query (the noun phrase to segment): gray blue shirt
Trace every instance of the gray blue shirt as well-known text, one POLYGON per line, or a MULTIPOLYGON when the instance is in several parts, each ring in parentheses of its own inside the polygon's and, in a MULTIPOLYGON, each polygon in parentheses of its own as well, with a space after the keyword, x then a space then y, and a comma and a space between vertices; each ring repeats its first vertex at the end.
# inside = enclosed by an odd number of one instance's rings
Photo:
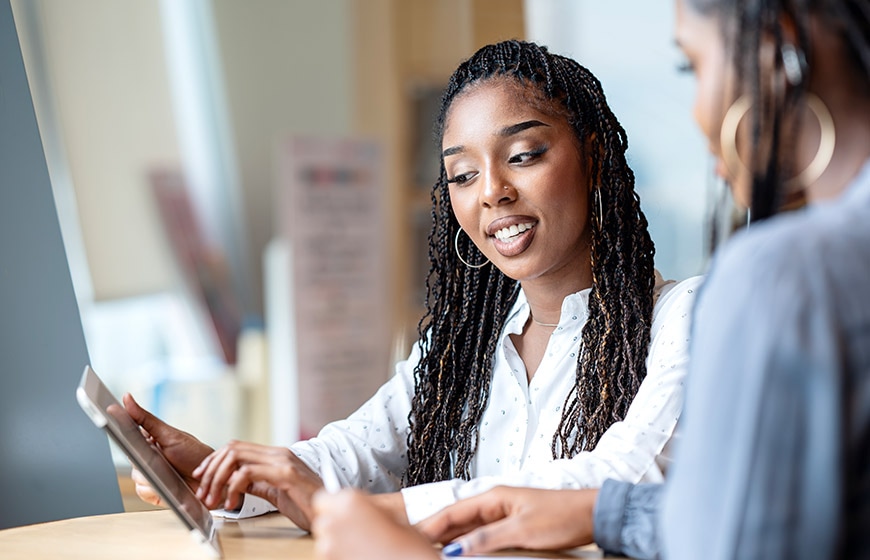
POLYGON ((601 488, 595 514, 595 537, 601 548, 641 558, 697 559, 870 558, 870 165, 869 161, 840 199, 758 223, 735 237, 719 252, 698 298, 693 329, 686 401, 675 462, 665 485, 634 485, 609 481, 601 488))

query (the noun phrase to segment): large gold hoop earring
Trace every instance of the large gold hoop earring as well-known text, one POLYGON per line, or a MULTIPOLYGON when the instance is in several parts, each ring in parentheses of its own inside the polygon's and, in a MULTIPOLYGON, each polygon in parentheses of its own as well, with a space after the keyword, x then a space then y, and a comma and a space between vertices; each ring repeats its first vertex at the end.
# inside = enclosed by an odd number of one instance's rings
POLYGON ((816 182, 826 170, 832 158, 836 142, 836 131, 831 113, 821 98, 812 93, 807 93, 806 98, 807 105, 819 121, 820 129, 820 140, 816 155, 806 168, 793 178, 785 183, 789 186, 806 187, 816 182))
POLYGON ((454 245, 457 256, 461 262, 470 268, 478 269, 491 262, 487 259, 483 262, 479 264, 472 264, 465 260, 461 255, 458 244, 459 240, 460 233, 464 231, 462 228, 458 228, 456 234, 454 241, 454 245))
POLYGON ((732 177, 736 179, 738 177, 749 173, 748 169, 743 163, 739 156, 736 145, 737 141, 737 130, 740 122, 751 106, 752 102, 750 96, 744 95, 735 100, 726 112, 721 125, 720 134, 720 145, 725 165, 732 177))
MULTIPOLYGON (((805 187, 815 182, 826 170, 832 158, 836 141, 836 133, 833 119, 829 110, 823 101, 815 94, 808 92, 806 96, 806 103, 819 122, 821 132, 819 146, 813 159, 802 172, 784 182, 786 187, 805 187)), ((750 98, 744 95, 737 99, 729 108, 723 120, 720 132, 720 144, 726 166, 731 174, 735 177, 742 173, 747 175, 750 171, 742 161, 737 151, 737 129, 742 119, 751 106, 752 102, 750 98)))

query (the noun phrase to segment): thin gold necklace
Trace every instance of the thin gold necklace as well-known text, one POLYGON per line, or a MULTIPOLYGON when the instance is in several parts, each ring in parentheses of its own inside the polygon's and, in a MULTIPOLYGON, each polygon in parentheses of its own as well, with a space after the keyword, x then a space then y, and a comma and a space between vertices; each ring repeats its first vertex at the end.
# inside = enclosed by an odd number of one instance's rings
POLYGON ((532 316, 530 315, 533 321, 534 322, 540 326, 554 328, 558 326, 558 322, 557 324, 550 324, 541 322, 537 320, 532 316))

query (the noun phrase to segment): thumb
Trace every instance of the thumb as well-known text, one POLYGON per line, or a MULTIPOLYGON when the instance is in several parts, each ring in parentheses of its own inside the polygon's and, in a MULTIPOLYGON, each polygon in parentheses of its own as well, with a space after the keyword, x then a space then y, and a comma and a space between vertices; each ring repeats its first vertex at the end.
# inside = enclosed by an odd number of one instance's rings
POLYGON ((130 393, 125 393, 122 398, 125 408, 130 416, 136 423, 144 428, 151 435, 159 439, 160 431, 167 426, 164 422, 140 406, 135 400, 130 393))
POLYGON ((516 518, 509 517, 471 531, 463 536, 444 546, 442 552, 444 556, 471 556, 519 546, 522 541, 522 527, 517 527, 516 518))

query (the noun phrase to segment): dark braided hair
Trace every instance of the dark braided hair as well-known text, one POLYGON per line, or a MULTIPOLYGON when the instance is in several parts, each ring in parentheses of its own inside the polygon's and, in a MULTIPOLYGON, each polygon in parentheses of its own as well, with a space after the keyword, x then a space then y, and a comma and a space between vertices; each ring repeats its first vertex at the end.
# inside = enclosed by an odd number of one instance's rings
MULTIPOLYGON (((719 16, 723 34, 731 54, 737 77, 735 95, 747 94, 752 100, 753 118, 750 153, 755 156, 748 166, 752 174, 752 195, 751 204, 752 220, 757 221, 772 216, 787 203, 784 186, 787 180, 796 174, 790 162, 781 155, 795 153, 786 142, 797 135, 785 131, 785 120, 807 95, 807 87, 813 68, 810 20, 812 15, 842 38, 850 62, 866 93, 870 96, 870 3, 866 0, 688 0, 695 10, 705 15, 714 14, 719 16), (782 24, 784 18, 794 24, 795 46, 806 58, 803 80, 790 86, 784 94, 765 86, 770 80, 759 60, 763 42, 773 40, 776 53, 781 53, 786 40, 782 24)), ((776 65, 781 69, 783 60, 777 55, 776 65)))
MULTIPOLYGON (((583 450, 592 450, 608 427, 623 418, 645 375, 653 307, 654 249, 634 186, 634 176, 625 159, 628 138, 607 104, 599 81, 576 61, 550 53, 544 46, 513 40, 483 47, 456 69, 444 93, 437 123, 438 146, 452 102, 471 86, 495 79, 510 79, 540 102, 540 110, 564 117, 575 132, 578 146, 588 146, 592 154, 590 207, 592 285, 576 373, 576 384, 566 399, 561 421, 552 443, 553 458, 572 457, 583 450), (598 195, 604 215, 599 214, 598 195)), ((410 413, 409 464, 404 483, 411 485, 454 478, 470 479, 470 466, 478 446, 479 424, 489 398, 494 352, 507 316, 519 293, 519 284, 491 265, 473 269, 459 262, 452 243, 459 227, 451 206, 443 159, 440 176, 431 193, 433 228, 429 237, 430 272, 427 278, 426 312, 418 325, 422 357, 415 371, 415 392, 410 413)), ((486 259, 465 235, 458 248, 469 262, 482 262, 486 259)), ((590 190, 585 183, 576 188, 590 190)))

